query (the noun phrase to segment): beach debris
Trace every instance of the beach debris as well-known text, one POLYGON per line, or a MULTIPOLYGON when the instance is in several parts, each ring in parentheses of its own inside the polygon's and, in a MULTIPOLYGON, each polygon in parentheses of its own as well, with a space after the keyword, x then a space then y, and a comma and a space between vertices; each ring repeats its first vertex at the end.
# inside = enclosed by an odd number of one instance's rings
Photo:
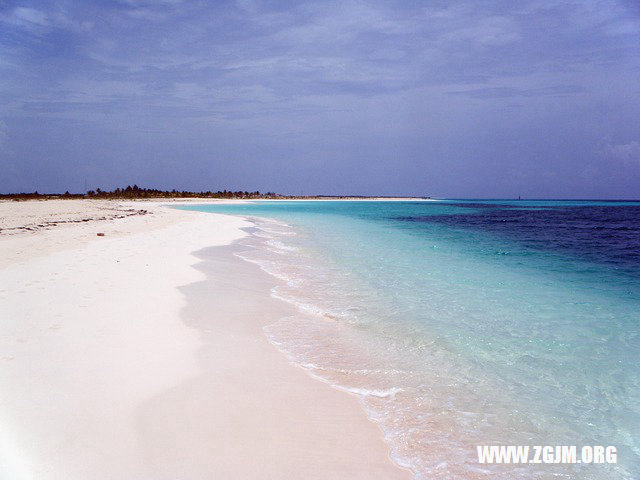
POLYGON ((106 235, 103 233, 97 233, 97 237, 98 236, 104 237, 106 235))

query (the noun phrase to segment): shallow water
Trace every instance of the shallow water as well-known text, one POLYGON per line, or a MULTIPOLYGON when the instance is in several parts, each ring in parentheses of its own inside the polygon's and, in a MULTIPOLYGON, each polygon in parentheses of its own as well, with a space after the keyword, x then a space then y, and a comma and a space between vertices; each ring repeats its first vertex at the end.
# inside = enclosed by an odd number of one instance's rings
POLYGON ((493 201, 385 202, 315 202, 311 201, 195 206, 185 208, 246 216, 256 224, 256 232, 244 240, 241 257, 284 281, 271 294, 297 306, 299 315, 284 318, 266 328, 267 335, 278 348, 313 375, 360 396, 370 416, 381 423, 396 461, 413 469, 417 478, 533 478, 628 479, 640 477, 640 340, 638 334, 640 303, 640 203, 629 202, 493 201), (476 444, 521 445, 615 445, 619 456, 617 465, 482 465, 477 462, 476 444))

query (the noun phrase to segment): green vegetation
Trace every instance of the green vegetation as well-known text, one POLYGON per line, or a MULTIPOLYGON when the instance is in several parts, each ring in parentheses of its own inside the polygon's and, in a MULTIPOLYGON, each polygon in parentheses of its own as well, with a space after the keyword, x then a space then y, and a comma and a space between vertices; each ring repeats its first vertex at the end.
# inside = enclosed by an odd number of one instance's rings
POLYGON ((90 190, 85 194, 72 194, 67 191, 63 194, 41 194, 36 191, 32 193, 0 194, 0 198, 5 199, 23 200, 36 199, 51 199, 55 198, 70 199, 74 198, 111 199, 136 199, 159 198, 213 198, 236 199, 277 198, 285 198, 284 196, 270 192, 266 193, 242 191, 229 191, 225 190, 216 192, 208 191, 194 192, 173 190, 169 191, 154 189, 141 188, 135 185, 124 188, 117 188, 111 191, 104 191, 99 188, 94 190, 90 190))

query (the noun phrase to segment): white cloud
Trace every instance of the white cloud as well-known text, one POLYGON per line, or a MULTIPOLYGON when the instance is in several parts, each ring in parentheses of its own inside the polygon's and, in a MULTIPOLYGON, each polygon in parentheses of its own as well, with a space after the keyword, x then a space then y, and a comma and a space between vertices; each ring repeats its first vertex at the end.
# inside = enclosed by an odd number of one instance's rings
POLYGON ((482 46, 500 46, 509 44, 515 42, 521 38, 517 23, 512 19, 499 16, 491 16, 493 17, 480 18, 475 24, 457 29, 443 35, 442 39, 446 41, 461 42, 468 42, 482 46))
POLYGON ((151 7, 167 5, 177 5, 183 3, 184 0, 120 0, 120 4, 121 3, 134 7, 140 7, 142 6, 147 7, 151 7))
POLYGON ((609 144, 606 148, 608 154, 612 157, 618 160, 628 162, 635 162, 640 163, 640 142, 636 141, 632 141, 625 144, 621 144, 613 145, 609 144))
POLYGON ((19 22, 26 23, 31 23, 44 26, 48 25, 49 21, 46 14, 43 12, 35 9, 22 7, 19 7, 14 10, 13 15, 15 19, 19 22))
POLYGON ((23 7, 18 7, 13 10, 11 14, 3 18, 3 20, 8 23, 17 26, 23 27, 29 29, 36 29, 49 26, 50 24, 47 14, 39 10, 23 7))
POLYGON ((76 21, 63 10, 58 10, 54 12, 48 12, 32 8, 22 7, 16 7, 11 13, 0 17, 0 21, 10 25, 24 29, 34 34, 42 34, 54 28, 58 28, 67 29, 80 32, 90 30, 94 23, 87 21, 76 21))

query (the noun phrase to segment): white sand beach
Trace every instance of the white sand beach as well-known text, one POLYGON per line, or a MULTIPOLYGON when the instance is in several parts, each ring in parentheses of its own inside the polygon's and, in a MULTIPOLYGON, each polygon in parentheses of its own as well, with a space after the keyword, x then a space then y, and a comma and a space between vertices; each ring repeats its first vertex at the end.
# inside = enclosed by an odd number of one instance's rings
POLYGON ((271 277, 232 255, 228 245, 243 236, 248 223, 237 217, 174 210, 155 202, 56 200, 0 203, 0 417, 0 479, 187 479, 375 479, 412 478, 409 472, 393 465, 380 428, 367 419, 356 398, 314 379, 292 364, 269 343, 261 327, 287 314, 289 306, 270 297, 271 277))

